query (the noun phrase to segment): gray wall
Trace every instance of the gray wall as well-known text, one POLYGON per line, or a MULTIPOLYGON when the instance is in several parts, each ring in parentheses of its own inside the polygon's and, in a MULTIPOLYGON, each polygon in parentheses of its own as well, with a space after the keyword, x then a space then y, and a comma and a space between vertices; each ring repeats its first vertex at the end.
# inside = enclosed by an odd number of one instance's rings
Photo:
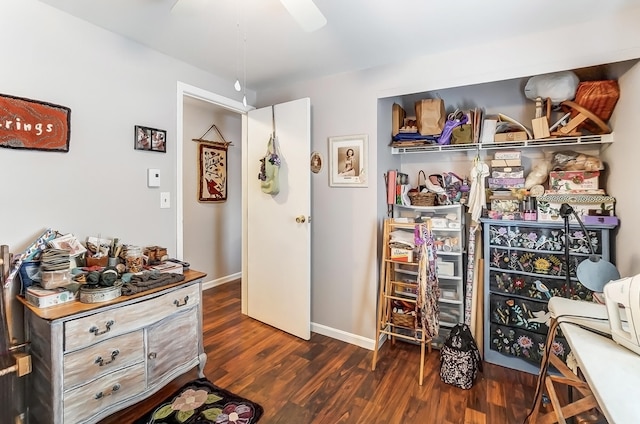
POLYGON ((71 108, 71 131, 70 152, 64 153, 0 149, 0 176, 3 182, 3 207, 0 211, 0 232, 3 244, 8 244, 13 252, 19 252, 47 227, 64 232, 72 232, 82 240, 98 233, 106 237, 120 237, 123 242, 141 245, 160 245, 168 248, 170 256, 176 255, 176 86, 179 81, 231 98, 238 95, 229 82, 141 46, 34 0, 6 0, 0 15, 0 27, 5 40, 3 65, 0 69, 3 93, 63 105, 71 108), (167 130, 167 153, 133 150, 133 125, 142 125, 167 130), (149 167, 161 170, 161 188, 147 188, 146 171, 149 167), (171 209, 160 209, 160 192, 169 192, 173 195, 171 209))
MULTIPOLYGON (((383 173, 407 161, 416 168, 430 162, 447 171, 451 159, 441 155, 436 159, 423 156, 424 163, 417 157, 399 159, 390 157, 391 101, 405 95, 532 76, 560 70, 581 68, 640 57, 640 29, 635 23, 640 16, 640 9, 636 8, 618 16, 595 22, 567 26, 561 29, 423 57, 409 57, 402 63, 277 87, 258 93, 258 106, 309 96, 312 100, 312 149, 327 155, 327 138, 331 136, 365 133, 369 135, 369 165, 371 180, 368 188, 329 188, 326 172, 313 176, 312 283, 312 314, 313 330, 372 348, 375 332, 377 291, 379 227, 384 211, 383 173)), ((629 130, 616 131, 616 148, 609 148, 607 161, 616 166, 607 189, 619 199, 618 215, 628 217, 623 227, 625 234, 620 240, 635 240, 640 234, 640 224, 635 224, 630 216, 635 213, 634 186, 622 181, 632 174, 631 158, 637 156, 640 148, 629 130)), ((618 248, 618 256, 622 274, 640 272, 637 265, 631 265, 631 258, 637 255, 633 250, 618 248)), ((627 99, 631 107, 637 109, 637 102, 627 99)), ((635 87, 622 94, 631 97, 635 87)))

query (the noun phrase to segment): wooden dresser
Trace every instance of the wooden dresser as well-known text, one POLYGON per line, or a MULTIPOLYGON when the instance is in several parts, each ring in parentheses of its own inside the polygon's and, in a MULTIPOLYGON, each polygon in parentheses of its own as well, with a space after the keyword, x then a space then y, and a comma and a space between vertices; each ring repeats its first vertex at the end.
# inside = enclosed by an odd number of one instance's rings
POLYGON ((93 423, 119 410, 132 405, 156 392, 171 380, 197 366, 202 377, 206 360, 202 339, 202 326, 201 281, 206 274, 195 271, 187 271, 182 282, 130 296, 123 296, 108 302, 87 304, 76 301, 45 309, 37 309, 20 298, 25 307, 25 323, 31 350, 33 369, 28 409, 29 423, 43 423, 70 424, 93 423))

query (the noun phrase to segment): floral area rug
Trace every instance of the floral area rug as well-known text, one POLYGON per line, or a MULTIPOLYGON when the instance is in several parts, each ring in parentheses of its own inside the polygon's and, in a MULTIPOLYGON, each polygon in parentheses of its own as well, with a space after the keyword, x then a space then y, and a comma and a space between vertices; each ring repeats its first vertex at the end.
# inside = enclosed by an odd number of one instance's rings
POLYGON ((215 424, 252 424, 257 422, 263 413, 263 408, 255 403, 216 386, 205 378, 201 378, 189 382, 171 396, 166 399, 142 418, 136 421, 135 424, 189 424, 193 423, 204 424, 210 423, 215 424))

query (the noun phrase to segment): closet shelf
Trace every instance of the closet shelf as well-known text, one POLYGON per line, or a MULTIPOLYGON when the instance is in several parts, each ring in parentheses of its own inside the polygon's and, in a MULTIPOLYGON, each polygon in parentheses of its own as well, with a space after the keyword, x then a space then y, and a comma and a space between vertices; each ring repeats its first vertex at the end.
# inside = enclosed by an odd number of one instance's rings
MULTIPOLYGON (((507 142, 468 144, 440 145, 434 144, 428 144, 415 146, 399 147, 395 147, 391 146, 391 154, 398 154, 425 153, 433 153, 459 151, 492 150, 528 148, 541 148, 546 147, 590 145, 609 144, 614 142, 613 133, 600 135, 585 135, 577 137, 563 137, 507 142)), ((428 141, 424 140, 425 144, 428 141)))

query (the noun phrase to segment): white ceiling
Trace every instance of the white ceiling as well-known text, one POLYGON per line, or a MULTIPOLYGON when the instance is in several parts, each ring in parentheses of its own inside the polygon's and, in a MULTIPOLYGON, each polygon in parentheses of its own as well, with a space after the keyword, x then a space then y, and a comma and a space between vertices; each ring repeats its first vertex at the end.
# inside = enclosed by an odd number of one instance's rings
MULTIPOLYGON (((226 79, 244 81, 243 39, 246 33, 246 86, 255 91, 287 81, 304 79, 398 62, 412 56, 419 56, 466 45, 470 48, 477 44, 522 34, 539 32, 575 23, 587 22, 638 5, 638 0, 445 0, 313 0, 329 21, 326 26, 312 33, 304 32, 288 13, 279 0, 179 0, 172 9, 175 0, 39 0, 45 3, 226 79)), ((571 43, 578 42, 568 33, 554 48, 570 48, 571 43)), ((435 62, 433 66, 452 66, 435 62)))

